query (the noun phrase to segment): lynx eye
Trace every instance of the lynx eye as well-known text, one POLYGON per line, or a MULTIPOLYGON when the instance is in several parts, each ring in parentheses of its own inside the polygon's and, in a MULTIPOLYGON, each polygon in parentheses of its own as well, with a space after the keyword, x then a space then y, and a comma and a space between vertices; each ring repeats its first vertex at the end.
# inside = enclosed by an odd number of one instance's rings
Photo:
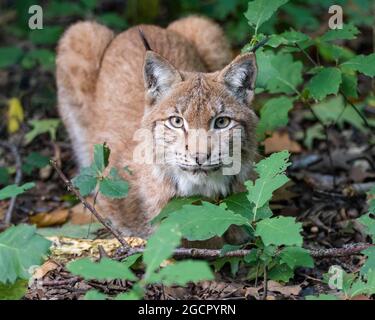
POLYGON ((181 128, 185 125, 184 124, 183 118, 175 116, 169 118, 169 122, 171 125, 172 126, 176 128, 181 128))
POLYGON ((227 117, 220 117, 215 120, 214 127, 216 129, 223 129, 227 127, 228 127, 231 122, 231 119, 227 117))

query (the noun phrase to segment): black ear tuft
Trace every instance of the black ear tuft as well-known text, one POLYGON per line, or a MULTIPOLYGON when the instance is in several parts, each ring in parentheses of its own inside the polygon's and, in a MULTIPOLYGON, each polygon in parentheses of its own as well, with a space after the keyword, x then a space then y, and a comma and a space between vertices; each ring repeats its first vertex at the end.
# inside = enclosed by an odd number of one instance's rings
POLYGON ((252 53, 246 53, 236 58, 227 66, 220 72, 219 77, 220 81, 224 83, 229 91, 240 101, 244 103, 248 104, 252 101, 254 94, 256 76, 257 72, 257 68, 255 59, 255 55, 252 53))
POLYGON ((165 95, 170 89, 173 85, 181 81, 182 78, 178 70, 165 59, 158 54, 151 51, 147 51, 146 53, 144 65, 144 77, 145 87, 147 91, 147 95, 151 103, 156 101, 165 95))

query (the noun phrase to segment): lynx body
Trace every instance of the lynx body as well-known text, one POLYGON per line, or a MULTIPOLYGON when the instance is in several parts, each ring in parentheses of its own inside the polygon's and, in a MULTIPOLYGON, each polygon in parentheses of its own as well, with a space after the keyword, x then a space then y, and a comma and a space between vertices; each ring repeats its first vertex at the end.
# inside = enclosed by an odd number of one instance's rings
POLYGON ((207 19, 199 17, 189 17, 172 23, 166 30, 156 26, 142 25, 142 29, 153 51, 146 51, 137 28, 132 28, 116 36, 109 29, 94 22, 79 22, 66 31, 58 46, 57 65, 58 107, 71 139, 77 160, 81 167, 89 166, 94 144, 106 142, 111 150, 110 165, 116 167, 131 186, 127 199, 116 200, 102 197, 97 202, 101 210, 128 235, 147 236, 151 230, 148 223, 172 197, 199 195, 214 199, 243 190, 243 182, 251 177, 251 168, 256 146, 255 137, 256 117, 250 105, 253 97, 256 68, 254 56, 250 53, 242 55, 232 61, 230 48, 219 26, 207 19), (231 136, 235 129, 241 131, 241 167, 235 175, 223 175, 222 170, 225 156, 215 143, 224 135, 231 136), (165 150, 164 163, 144 163, 137 158, 142 130, 151 133, 152 140, 145 149, 156 150, 158 145, 163 145, 165 150), (206 132, 205 140, 210 142, 197 145, 187 142, 193 134, 200 140, 204 135, 197 134, 200 130, 206 132), (129 175, 124 169, 125 165, 129 167, 133 174, 129 175))

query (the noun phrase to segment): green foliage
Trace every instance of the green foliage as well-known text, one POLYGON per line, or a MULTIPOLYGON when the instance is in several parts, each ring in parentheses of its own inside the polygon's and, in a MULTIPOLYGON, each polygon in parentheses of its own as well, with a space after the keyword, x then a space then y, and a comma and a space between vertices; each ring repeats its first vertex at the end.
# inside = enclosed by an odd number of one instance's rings
POLYGON ((51 243, 36 233, 36 228, 32 226, 22 224, 20 225, 11 227, 0 234, 0 283, 6 284, 13 283, 18 279, 28 279, 30 276, 29 268, 32 266, 38 265, 42 262, 42 258, 46 255, 50 247, 51 243))
POLYGON ((375 53, 368 55, 359 55, 345 62, 340 65, 342 68, 348 69, 354 71, 358 71, 370 77, 374 77, 375 75, 375 53))
POLYGON ((314 262, 312 258, 306 249, 299 247, 294 247, 290 246, 292 247, 286 247, 281 251, 280 256, 281 261, 288 265, 292 270, 296 267, 306 267, 311 268, 314 266, 314 262))
POLYGON ((98 263, 94 262, 89 258, 83 258, 68 263, 67 268, 70 272, 74 274, 82 277, 87 280, 97 279, 98 280, 111 280, 118 279, 129 280, 133 281, 137 279, 131 270, 124 264, 120 262, 106 258, 102 258, 98 263))
MULTIPOLYGON (((322 123, 327 124, 325 125, 336 123, 342 129, 345 123, 351 124, 354 127, 362 131, 366 131, 366 129, 361 118, 353 108, 347 105, 345 105, 343 97, 339 95, 323 101, 312 106, 315 113, 322 123)), ((361 107, 357 105, 358 109, 361 109, 361 107)), ((310 118, 313 119, 312 115, 310 118)))
POLYGON ((104 294, 96 290, 92 289, 92 290, 87 291, 84 297, 84 300, 106 300, 107 296, 104 294))
POLYGON ((320 40, 324 41, 345 40, 357 39, 357 36, 360 32, 357 27, 354 24, 350 23, 348 24, 343 24, 343 28, 341 29, 335 29, 327 31, 320 39, 320 40))
POLYGON ((28 144, 34 140, 37 136, 41 134, 48 133, 53 141, 56 140, 56 132, 62 120, 58 119, 45 119, 43 120, 32 120, 28 122, 31 124, 32 128, 25 136, 25 143, 28 144))
POLYGON ((342 81, 341 72, 338 68, 330 67, 332 68, 325 68, 318 71, 312 78, 306 87, 309 91, 312 97, 317 100, 321 100, 325 98, 328 94, 337 94, 342 81))
POLYGON ((273 154, 269 157, 259 162, 255 167, 255 171, 258 173, 259 177, 255 182, 249 181, 245 182, 248 192, 248 199, 254 206, 252 210, 252 220, 256 222, 258 212, 271 198, 274 191, 282 186, 289 180, 285 174, 285 170, 291 164, 288 162, 289 154, 287 151, 277 153, 273 154))
MULTIPOLYGON (((289 217, 276 217, 274 218, 268 218, 261 221, 257 223, 255 235, 260 236, 263 242, 266 246, 273 245, 294 245, 301 246, 303 241, 302 237, 300 233, 302 229, 302 223, 295 223, 295 218, 289 217)), ((296 252, 293 253, 296 254, 296 252)))
POLYGON ((28 286, 28 281, 26 280, 19 279, 12 283, 7 283, 5 284, 0 282, 0 301, 3 300, 18 300, 20 299, 26 294, 28 286))
POLYGON ((24 160, 24 162, 22 166, 22 170, 27 174, 31 174, 34 169, 39 169, 43 168, 49 164, 49 158, 40 154, 40 153, 35 152, 31 152, 24 160))
POLYGON ((184 237, 189 240, 205 240, 217 236, 221 236, 228 229, 230 225, 247 225, 249 220, 239 214, 235 214, 229 210, 227 210, 222 207, 203 201, 201 206, 189 205, 185 205, 180 209, 169 215, 165 222, 177 224, 184 237))
POLYGON ((17 47, 1 47, 0 50, 0 69, 5 68, 6 68, 17 63, 22 56, 23 54, 23 50, 17 47))
POLYGON ((184 286, 189 282, 198 282, 202 280, 213 280, 214 278, 211 270, 206 262, 202 261, 185 260, 167 266, 163 268, 156 274, 152 278, 152 282, 162 283, 167 286, 174 285, 184 286))
POLYGON ((129 188, 128 184, 119 174, 116 168, 111 168, 108 175, 105 175, 105 171, 109 163, 110 149, 104 144, 96 144, 94 147, 94 159, 92 163, 89 167, 82 168, 79 175, 72 180, 73 185, 79 189, 81 195, 85 196, 93 192, 97 185, 99 185, 99 192, 105 196, 111 198, 122 198, 126 196, 129 188))
POLYGON ((272 15, 276 12, 277 9, 289 0, 276 0, 272 1, 264 0, 255 0, 248 3, 248 9, 245 15, 247 19, 250 26, 254 29, 256 35, 260 26, 265 22, 270 19, 272 15))
POLYGON ((264 140, 267 131, 273 131, 281 127, 286 126, 289 120, 288 117, 288 113, 293 107, 293 99, 286 97, 279 97, 277 98, 269 99, 262 108, 260 112, 260 120, 256 129, 257 135, 258 140, 264 140))
POLYGON ((183 206, 187 204, 191 204, 200 200, 200 197, 194 196, 196 197, 191 197, 175 198, 170 201, 169 202, 162 210, 151 222, 152 224, 159 223, 171 213, 180 209, 182 209, 183 206))
POLYGON ((53 70, 55 66, 55 55, 52 50, 42 49, 35 49, 25 54, 21 62, 23 68, 28 69, 34 68, 35 66, 40 65, 47 70, 53 70))
POLYGON ((143 260, 146 266, 146 273, 145 278, 148 279, 160 265, 165 259, 169 258, 172 254, 174 249, 179 245, 181 238, 181 233, 177 225, 173 225, 172 223, 163 223, 148 241, 143 257, 143 260))
POLYGON ((31 183, 26 183, 20 186, 19 186, 15 184, 9 185, 1 189, 0 190, 0 200, 2 200, 10 198, 18 195, 23 193, 28 190, 34 187, 35 185, 36 184, 29 182, 31 183))

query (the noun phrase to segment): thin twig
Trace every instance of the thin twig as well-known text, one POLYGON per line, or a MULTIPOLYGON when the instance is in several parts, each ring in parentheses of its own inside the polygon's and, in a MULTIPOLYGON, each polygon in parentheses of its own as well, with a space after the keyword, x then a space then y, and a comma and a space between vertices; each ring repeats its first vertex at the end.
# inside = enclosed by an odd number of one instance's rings
MULTIPOLYGON (((228 252, 222 254, 221 250, 213 249, 184 248, 183 248, 178 248, 174 250, 173 257, 176 258, 193 258, 212 259, 226 257, 243 257, 249 254, 253 250, 247 249, 241 249, 228 252)), ((348 256, 358 254, 362 251, 371 247, 375 246, 374 244, 364 243, 353 243, 345 245, 341 248, 315 249, 307 249, 310 255, 315 258, 320 258, 335 257, 348 256)), ((137 253, 144 253, 144 247, 139 247, 137 248, 132 248, 124 257, 137 253)), ((118 258, 123 260, 124 256, 118 258)))
MULTIPOLYGON (((0 146, 4 148, 9 150, 12 154, 14 158, 16 170, 16 173, 14 182, 17 186, 21 183, 22 177, 22 161, 18 148, 15 144, 13 144, 6 142, 0 142, 0 146)), ((15 206, 17 196, 13 196, 10 200, 9 206, 5 214, 4 221, 4 225, 8 225, 11 223, 13 211, 15 206)))
POLYGON ((110 231, 126 250, 131 248, 127 242, 122 236, 120 231, 119 231, 110 224, 107 220, 103 218, 93 206, 84 199, 78 190, 74 187, 72 183, 64 174, 58 166, 55 160, 51 160, 50 162, 58 174, 61 179, 64 183, 69 191, 71 191, 82 203, 97 219, 106 228, 110 231))
POLYGON ((265 264, 264 268, 263 283, 263 291, 262 300, 266 300, 267 296, 268 288, 268 282, 267 275, 268 277, 267 271, 267 267, 265 264))

